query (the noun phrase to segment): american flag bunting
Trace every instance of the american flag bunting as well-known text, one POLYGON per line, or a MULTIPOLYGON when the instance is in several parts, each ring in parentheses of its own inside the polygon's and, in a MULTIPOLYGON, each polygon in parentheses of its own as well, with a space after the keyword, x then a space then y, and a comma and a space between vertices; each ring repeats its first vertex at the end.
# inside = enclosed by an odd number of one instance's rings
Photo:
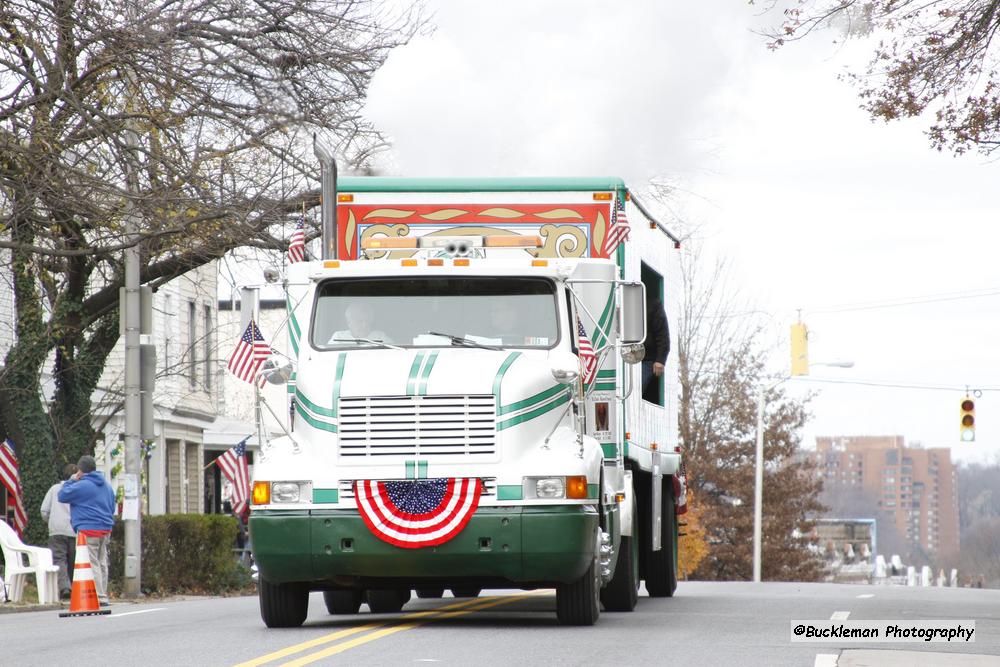
POLYGON ((450 540, 462 531, 478 507, 482 491, 482 482, 477 478, 441 478, 392 481, 360 480, 354 482, 355 495, 359 513, 372 534, 383 541, 398 547, 412 549, 440 545, 450 540))

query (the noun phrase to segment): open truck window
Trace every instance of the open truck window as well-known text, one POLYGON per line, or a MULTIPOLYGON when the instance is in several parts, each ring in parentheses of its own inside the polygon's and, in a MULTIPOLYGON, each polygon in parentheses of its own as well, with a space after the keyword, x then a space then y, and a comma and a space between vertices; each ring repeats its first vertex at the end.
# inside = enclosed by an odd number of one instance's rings
POLYGON ((417 277, 413 278, 394 278, 331 280, 319 285, 312 324, 312 345, 318 349, 352 349, 378 347, 380 343, 400 347, 429 347, 452 346, 551 349, 559 342, 558 311, 554 284, 546 279, 505 277, 417 277))

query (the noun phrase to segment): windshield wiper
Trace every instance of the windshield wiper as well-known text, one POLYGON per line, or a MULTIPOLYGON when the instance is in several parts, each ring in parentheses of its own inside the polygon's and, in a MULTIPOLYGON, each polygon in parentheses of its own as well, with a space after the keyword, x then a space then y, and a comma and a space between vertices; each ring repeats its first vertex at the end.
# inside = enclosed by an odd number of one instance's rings
POLYGON ((367 338, 357 337, 352 338, 338 338, 331 340, 329 344, 332 345, 343 342, 364 343, 386 348, 398 350, 403 350, 404 348, 381 341, 367 338))
POLYGON ((443 337, 449 339, 452 344, 469 347, 473 347, 496 351, 503 351, 504 348, 492 345, 480 343, 465 337, 457 336, 450 334, 431 331, 428 331, 427 334, 443 337))

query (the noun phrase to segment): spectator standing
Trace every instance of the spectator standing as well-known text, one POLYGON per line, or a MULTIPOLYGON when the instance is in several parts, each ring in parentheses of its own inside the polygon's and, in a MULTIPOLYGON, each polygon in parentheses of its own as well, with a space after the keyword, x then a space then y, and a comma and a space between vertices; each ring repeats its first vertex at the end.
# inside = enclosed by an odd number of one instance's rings
POLYGON ((108 589, 108 548, 116 503, 115 494, 101 472, 97 471, 94 457, 86 455, 81 457, 77 465, 79 470, 65 482, 58 494, 58 501, 70 504, 72 528, 85 536, 99 601, 102 606, 109 606, 108 589))
POLYGON ((669 329, 663 303, 655 297, 648 297, 646 306, 647 324, 646 328, 645 353, 642 363, 642 381, 643 399, 655 403, 659 403, 659 392, 658 385, 654 379, 662 376, 665 369, 666 360, 670 350, 669 329))
POLYGON ((66 481, 78 471, 76 464, 67 464, 62 468, 61 481, 50 487, 45 496, 41 508, 41 514, 48 524, 49 538, 48 545, 53 555, 54 564, 59 568, 58 577, 59 594, 61 599, 69 599, 71 592, 73 570, 75 561, 76 535, 71 522, 71 510, 69 505, 58 500, 57 496, 66 481))

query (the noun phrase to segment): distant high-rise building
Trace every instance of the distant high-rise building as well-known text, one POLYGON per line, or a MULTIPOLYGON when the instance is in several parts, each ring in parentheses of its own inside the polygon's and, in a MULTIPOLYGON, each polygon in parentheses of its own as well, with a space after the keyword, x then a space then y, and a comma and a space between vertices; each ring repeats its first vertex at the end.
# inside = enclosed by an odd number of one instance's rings
POLYGON ((893 517, 899 535, 929 553, 950 553, 958 551, 960 530, 957 495, 957 474, 951 460, 950 448, 906 447, 903 436, 817 436, 817 447, 813 455, 826 489, 834 493, 862 493, 875 500, 878 506, 871 509, 893 517))

